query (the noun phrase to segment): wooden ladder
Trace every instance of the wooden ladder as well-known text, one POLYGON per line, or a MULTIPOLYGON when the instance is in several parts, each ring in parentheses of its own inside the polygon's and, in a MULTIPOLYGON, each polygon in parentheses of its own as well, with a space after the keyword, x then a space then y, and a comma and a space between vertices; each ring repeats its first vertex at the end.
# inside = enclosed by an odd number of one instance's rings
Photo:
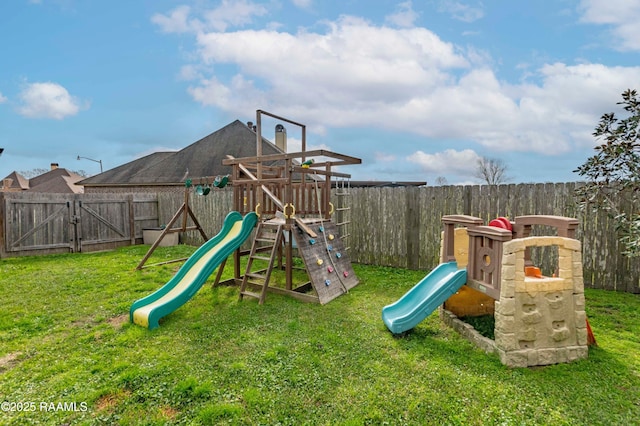
POLYGON ((256 233, 249 256, 245 272, 240 289, 240 301, 245 295, 259 299, 259 304, 263 304, 266 297, 266 294, 276 257, 281 246, 283 235, 283 226, 280 224, 272 224, 264 222, 259 222, 256 233), (268 268, 256 271, 252 271, 253 264, 254 260, 263 260, 268 262, 268 268), (248 284, 262 285, 261 293, 258 293, 247 290, 248 284), (263 254, 268 253, 268 256, 263 254))

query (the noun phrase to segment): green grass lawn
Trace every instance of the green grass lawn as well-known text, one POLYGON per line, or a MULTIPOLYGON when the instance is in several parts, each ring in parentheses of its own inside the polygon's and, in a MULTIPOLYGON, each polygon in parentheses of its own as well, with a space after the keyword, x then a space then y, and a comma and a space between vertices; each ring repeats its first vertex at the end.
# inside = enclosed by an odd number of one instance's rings
MULTIPOLYGON (((148 246, 136 246, 105 253, 60 255, 0 260, 0 425, 49 424, 110 424, 364 425, 439 424, 462 425, 587 425, 640 424, 640 296, 587 289, 587 313, 599 346, 590 349, 589 359, 567 364, 515 370, 503 366, 495 355, 486 355, 441 323, 436 312, 402 338, 389 334, 381 319, 381 307, 396 300, 424 276, 424 272, 354 265, 361 285, 326 305, 310 304, 270 293, 264 306, 253 299, 238 301, 238 287, 203 287, 192 300, 162 321, 159 329, 150 331, 127 322, 130 303, 163 285, 176 271, 177 263, 134 271, 148 246)), ((157 249, 149 263, 188 255, 194 248, 183 246, 157 249)))

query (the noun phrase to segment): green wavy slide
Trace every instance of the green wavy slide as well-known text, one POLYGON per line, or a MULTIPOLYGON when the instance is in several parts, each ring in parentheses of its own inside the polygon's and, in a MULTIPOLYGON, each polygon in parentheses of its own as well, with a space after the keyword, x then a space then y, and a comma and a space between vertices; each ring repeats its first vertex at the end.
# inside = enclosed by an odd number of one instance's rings
POLYGON ((251 212, 243 217, 239 212, 233 211, 226 216, 221 231, 215 236, 200 246, 171 279, 162 287, 153 293, 134 302, 130 309, 130 321, 143 327, 153 329, 159 327, 159 320, 179 308, 194 296, 217 267, 240 246, 249 236, 257 221, 257 215, 251 212))

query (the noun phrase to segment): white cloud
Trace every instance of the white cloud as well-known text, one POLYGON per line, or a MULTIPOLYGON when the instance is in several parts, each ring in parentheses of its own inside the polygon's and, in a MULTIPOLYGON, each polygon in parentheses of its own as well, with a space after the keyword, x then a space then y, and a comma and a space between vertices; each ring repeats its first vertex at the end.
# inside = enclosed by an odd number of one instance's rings
POLYGON ((5 102, 8 101, 8 98, 3 95, 2 94, 0 91, 0 104, 5 102))
POLYGON ((547 64, 538 69, 526 69, 527 80, 519 84, 509 84, 499 80, 492 68, 492 59, 486 52, 473 48, 462 49, 441 39, 426 28, 393 28, 375 25, 361 18, 343 16, 320 30, 301 30, 295 33, 273 30, 248 30, 224 32, 202 32, 196 35, 199 60, 189 74, 183 69, 183 75, 196 78, 188 91, 197 102, 243 116, 259 107, 304 122, 312 132, 322 132, 328 127, 365 127, 412 133, 439 140, 476 142, 495 151, 521 151, 561 155, 574 149, 595 144, 591 134, 601 114, 611 109, 630 82, 640 81, 640 67, 609 67, 599 64, 547 64), (215 71, 222 67, 233 70, 230 76, 215 71))
POLYGON ((313 1, 311 0, 292 0, 292 3, 297 7, 303 9, 309 9, 312 5, 313 1))
POLYGON ((18 109, 20 114, 30 118, 50 118, 59 120, 77 114, 83 106, 80 100, 70 95, 68 91, 62 86, 56 83, 48 82, 43 83, 32 83, 27 85, 19 95, 21 105, 18 109))
POLYGON ((254 17, 266 15, 268 11, 266 7, 260 4, 245 0, 222 0, 220 6, 204 13, 205 18, 209 28, 218 31, 224 31, 230 26, 243 26, 252 22, 254 17))
POLYGON ((408 28, 413 27, 415 22, 418 17, 418 13, 413 10, 412 3, 411 1, 407 1, 398 4, 396 12, 386 17, 385 20, 390 23, 396 26, 401 27, 408 28))
POLYGON ((469 23, 479 20, 484 16, 484 12, 482 8, 482 4, 474 7, 463 3, 451 0, 441 0, 439 7, 439 11, 450 14, 454 19, 469 23))
POLYGON ((155 14, 152 16, 151 21, 159 26, 163 32, 172 33, 185 33, 193 30, 196 23, 196 21, 189 22, 188 19, 191 9, 189 6, 183 5, 175 8, 169 15, 155 14))
POLYGON ((195 33, 203 31, 225 31, 230 27, 241 27, 251 23, 255 17, 266 15, 268 11, 263 5, 246 0, 222 0, 219 6, 213 9, 205 10, 200 13, 201 19, 195 18, 190 19, 190 15, 194 12, 191 7, 184 5, 179 6, 172 10, 168 15, 160 14, 154 14, 150 20, 159 26, 163 32, 172 33, 184 33, 191 32, 195 33))
MULTIPOLYGON (((287 140, 287 152, 298 152, 302 150, 302 140, 298 138, 288 137, 287 140)), ((318 150, 333 151, 328 145, 324 144, 310 144, 307 140, 306 145, 306 151, 318 150)), ((268 139, 270 137, 267 135, 268 139)), ((315 161, 320 161, 319 159, 315 161)))
MULTIPOLYGON (((238 76, 250 83, 250 93, 234 91, 233 102, 243 102, 246 94, 254 105, 263 98, 269 105, 277 105, 282 114, 295 111, 295 116, 316 117, 311 121, 329 123, 336 126, 365 124, 378 119, 377 112, 402 105, 407 100, 448 83, 451 77, 446 70, 467 67, 469 63, 456 50, 452 44, 443 42, 434 33, 422 28, 404 29, 378 28, 361 19, 343 16, 339 21, 328 24, 327 33, 300 32, 296 34, 272 31, 242 31, 227 33, 214 32, 198 35, 198 41, 202 62, 211 67, 217 64, 234 64, 239 69, 234 81, 238 81, 238 76)), ((207 86, 212 85, 217 93, 225 83, 216 78, 203 80, 201 87, 193 90, 194 94, 207 90, 207 86)), ((219 107, 227 100, 208 97, 206 102, 219 107)))
POLYGON ((198 66, 193 64, 189 64, 181 67, 178 77, 181 80, 189 81, 198 79, 203 77, 198 66))
POLYGON ((610 47, 621 50, 640 50, 640 25, 637 24, 640 20, 640 2, 625 0, 582 0, 579 8, 582 13, 581 22, 611 26, 611 31, 615 39, 616 44, 610 47))
POLYGON ((477 153, 470 149, 466 149, 461 151, 457 151, 453 149, 447 149, 445 151, 433 154, 429 154, 422 151, 418 151, 406 158, 409 162, 417 164, 421 167, 422 171, 431 174, 453 174, 461 176, 470 176, 474 173, 477 162, 480 157, 477 153))

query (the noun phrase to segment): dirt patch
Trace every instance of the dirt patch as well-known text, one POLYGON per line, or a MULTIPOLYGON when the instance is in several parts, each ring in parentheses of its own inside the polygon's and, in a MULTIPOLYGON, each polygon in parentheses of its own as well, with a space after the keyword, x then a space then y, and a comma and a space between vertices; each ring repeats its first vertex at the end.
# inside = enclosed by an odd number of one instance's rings
POLYGON ((20 352, 13 352, 15 353, 10 353, 0 358, 0 373, 1 373, 12 368, 19 363, 18 357, 19 358, 22 353, 20 352))
POLYGON ((130 396, 130 392, 126 391, 123 391, 116 394, 108 394, 104 395, 97 400, 95 407, 96 411, 100 412, 105 411, 112 411, 118 404, 126 399, 130 396))
POLYGON ((162 407, 161 410, 162 415, 164 419, 170 420, 174 419, 179 413, 180 412, 176 409, 172 407, 162 407))
POLYGON ((116 317, 113 317, 107 320, 108 323, 115 328, 118 329, 120 328, 129 321, 129 316, 128 314, 124 314, 116 317))

